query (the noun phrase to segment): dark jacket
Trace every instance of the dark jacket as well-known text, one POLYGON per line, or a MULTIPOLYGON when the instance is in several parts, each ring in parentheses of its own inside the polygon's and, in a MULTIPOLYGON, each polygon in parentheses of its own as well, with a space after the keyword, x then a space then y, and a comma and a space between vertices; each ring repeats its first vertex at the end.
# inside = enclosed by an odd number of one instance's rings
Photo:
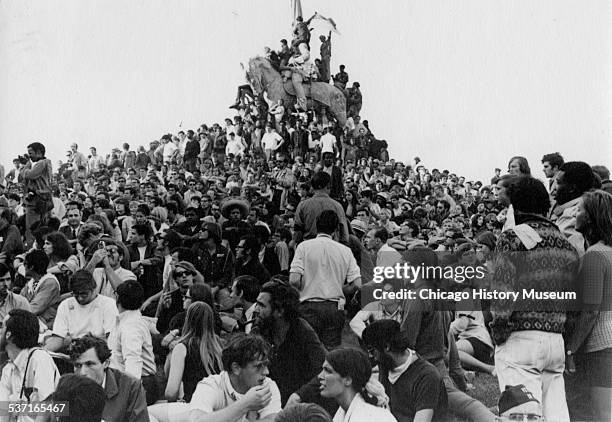
POLYGON ((261 262, 256 258, 252 259, 245 265, 241 265, 243 264, 237 262, 235 273, 236 277, 244 275, 249 275, 255 277, 259 282, 261 286, 270 280, 270 274, 261 262))
POLYGON ((106 401, 102 417, 105 422, 149 422, 145 392, 140 381, 116 369, 108 368, 106 372, 105 389, 106 401))
MULTIPOLYGON (((314 378, 320 371, 325 358, 326 351, 312 327, 303 318, 296 318, 291 324, 283 343, 279 345, 274 345, 274 354, 269 365, 270 378, 275 380, 280 391, 283 407, 291 394, 295 392, 314 378)), ((274 334, 260 327, 254 327, 253 331, 260 334, 272 344, 274 334)))
POLYGON ((184 161, 193 160, 197 159, 197 158, 200 153, 200 146, 199 141, 195 140, 189 140, 186 145, 185 148, 184 161))
MULTIPOLYGON (((159 253, 155 244, 148 243, 145 252, 145 259, 151 259, 153 265, 143 266, 144 271, 140 274, 137 274, 138 280, 141 284, 145 292, 145 297, 149 297, 159 292, 162 288, 162 281, 163 259, 161 253, 159 253)), ((137 245, 131 244, 128 248, 131 262, 140 261, 140 256, 137 245)))

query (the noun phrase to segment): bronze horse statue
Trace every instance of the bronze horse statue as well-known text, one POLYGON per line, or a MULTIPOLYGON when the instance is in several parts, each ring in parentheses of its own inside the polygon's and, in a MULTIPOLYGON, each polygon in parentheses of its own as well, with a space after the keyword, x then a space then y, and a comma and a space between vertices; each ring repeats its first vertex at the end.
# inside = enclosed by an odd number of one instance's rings
MULTIPOLYGON (((275 69, 267 58, 261 57, 256 57, 249 60, 249 68, 247 72, 247 77, 256 95, 263 95, 264 90, 267 94, 270 101, 276 102, 281 98, 286 108, 292 110, 296 102, 295 90, 290 77, 288 81, 283 81, 282 75, 275 69)), ((328 109, 342 127, 346 124, 346 98, 343 92, 336 87, 324 82, 311 82, 303 85, 308 101, 309 108, 313 108, 317 110, 324 108, 328 109)))

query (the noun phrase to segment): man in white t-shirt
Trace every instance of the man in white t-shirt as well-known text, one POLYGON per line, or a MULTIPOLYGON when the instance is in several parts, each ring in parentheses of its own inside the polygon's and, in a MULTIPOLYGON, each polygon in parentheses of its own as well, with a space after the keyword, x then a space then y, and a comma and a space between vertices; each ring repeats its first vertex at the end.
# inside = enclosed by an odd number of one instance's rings
POLYGON ((322 154, 327 153, 325 152, 330 152, 334 153, 335 158, 337 145, 336 144, 337 140, 335 136, 330 132, 330 128, 326 127, 324 131, 324 135, 320 139, 320 143, 322 154))
POLYGON ((64 300, 59 306, 53 328, 53 335, 45 341, 45 346, 47 350, 56 352, 65 350, 70 343, 72 339, 80 338, 87 334, 91 334, 97 337, 106 339, 115 325, 118 312, 115 301, 109 297, 98 294, 92 274, 86 270, 79 270, 70 278, 70 287, 74 296, 64 300))
POLYGON ((116 299, 116 290, 119 285, 126 281, 138 279, 133 272, 121 267, 121 263, 124 257, 125 250, 114 242, 107 239, 105 248, 96 250, 88 264, 84 268, 92 273, 96 286, 96 292, 112 299, 116 299))
POLYGON ((271 124, 268 123, 265 128, 266 132, 262 138, 262 146, 264 150, 266 156, 266 160, 269 161, 272 156, 273 152, 275 151, 283 144, 284 140, 277 132, 275 132, 271 124))
POLYGON ((230 422, 238 422, 258 420, 273 421, 276 415, 281 409, 281 399, 280 392, 275 382, 268 378, 268 366, 269 346, 261 337, 252 335, 239 335, 234 337, 223 351, 222 356, 224 371, 217 375, 208 376, 198 383, 190 403, 190 422, 202 422, 212 420, 220 420, 230 422))

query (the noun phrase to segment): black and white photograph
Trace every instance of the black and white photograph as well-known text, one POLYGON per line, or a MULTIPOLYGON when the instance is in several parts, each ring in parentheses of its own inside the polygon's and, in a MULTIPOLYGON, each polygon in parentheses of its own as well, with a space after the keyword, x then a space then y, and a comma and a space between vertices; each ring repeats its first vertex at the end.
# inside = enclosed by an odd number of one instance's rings
POLYGON ((0 0, 0 422, 612 422, 612 3, 605 0, 0 0))

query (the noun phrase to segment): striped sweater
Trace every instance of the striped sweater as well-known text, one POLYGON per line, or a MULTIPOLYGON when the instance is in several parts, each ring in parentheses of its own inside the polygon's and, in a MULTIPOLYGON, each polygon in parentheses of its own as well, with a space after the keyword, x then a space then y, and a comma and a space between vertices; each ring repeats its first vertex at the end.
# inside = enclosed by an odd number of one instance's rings
POLYGON ((575 304, 570 301, 552 300, 524 300, 523 291, 548 292, 565 292, 574 291, 574 285, 579 267, 579 257, 577 251, 553 223, 543 217, 527 214, 516 214, 516 224, 526 224, 533 228, 542 239, 535 247, 528 251, 512 229, 503 232, 498 239, 494 253, 494 267, 491 288, 499 292, 519 292, 518 300, 500 299, 491 301, 491 311, 494 317, 490 324, 493 340, 498 345, 504 343, 512 331, 533 330, 560 333, 565 331, 566 314, 575 304))

